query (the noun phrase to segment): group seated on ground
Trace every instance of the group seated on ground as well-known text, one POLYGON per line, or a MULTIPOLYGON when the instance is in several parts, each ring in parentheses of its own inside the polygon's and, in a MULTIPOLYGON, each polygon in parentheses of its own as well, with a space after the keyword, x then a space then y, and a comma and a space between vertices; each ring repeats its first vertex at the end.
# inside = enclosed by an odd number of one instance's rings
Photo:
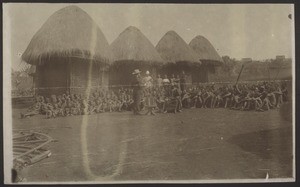
POLYGON ((114 91, 102 90, 96 91, 92 93, 89 97, 85 95, 81 94, 72 94, 68 93, 60 95, 51 95, 50 98, 42 96, 36 96, 34 105, 28 109, 28 113, 24 114, 21 113, 21 118, 35 115, 40 114, 46 115, 47 118, 50 118, 60 116, 67 116, 93 114, 97 113, 110 112, 129 110, 133 102, 131 95, 132 90, 126 89, 121 89, 117 97, 114 91))
MULTIPOLYGON (((167 84, 144 89, 144 96, 141 103, 141 108, 148 108, 147 114, 155 115, 156 112, 164 113, 171 112, 181 112, 183 108, 226 108, 234 110, 240 110, 265 111, 276 108, 279 108, 281 104, 287 100, 288 93, 286 83, 269 82, 241 83, 234 85, 227 85, 217 86, 211 83, 201 85, 193 86, 182 91, 178 84, 167 84)), ((28 109, 26 114, 21 113, 21 118, 33 116, 39 114, 46 115, 46 118, 53 118, 61 116, 88 115, 107 112, 114 112, 131 111, 133 106, 132 89, 127 89, 121 88, 115 91, 109 90, 99 90, 94 92, 89 96, 81 94, 72 94, 68 93, 60 95, 51 95, 51 97, 36 96, 34 105, 28 109)))
POLYGON ((227 108, 235 110, 246 110, 265 111, 276 108, 279 108, 281 104, 287 100, 287 87, 285 83, 280 84, 275 82, 264 82, 260 83, 244 83, 233 85, 224 85, 217 88, 212 84, 204 86, 200 86, 194 87, 186 91, 182 99, 183 106, 187 107, 196 108, 227 108))

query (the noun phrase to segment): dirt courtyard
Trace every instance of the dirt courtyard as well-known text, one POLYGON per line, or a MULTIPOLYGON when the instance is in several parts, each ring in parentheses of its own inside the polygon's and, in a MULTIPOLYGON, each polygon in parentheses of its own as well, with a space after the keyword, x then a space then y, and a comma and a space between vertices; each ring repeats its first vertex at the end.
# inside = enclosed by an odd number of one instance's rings
POLYGON ((233 111, 226 109, 187 109, 180 113, 157 114, 156 116, 134 116, 131 112, 110 113, 82 116, 61 117, 53 119, 45 119, 45 116, 37 116, 25 119, 19 119, 19 113, 25 109, 13 109, 13 129, 33 130, 46 133, 58 141, 50 143, 48 147, 52 152, 51 156, 23 170, 23 176, 30 182, 105 181, 136 180, 177 180, 220 179, 264 179, 268 172, 269 178, 291 178, 293 173, 292 166, 293 157, 292 146, 292 123, 283 119, 277 109, 266 112, 233 111))

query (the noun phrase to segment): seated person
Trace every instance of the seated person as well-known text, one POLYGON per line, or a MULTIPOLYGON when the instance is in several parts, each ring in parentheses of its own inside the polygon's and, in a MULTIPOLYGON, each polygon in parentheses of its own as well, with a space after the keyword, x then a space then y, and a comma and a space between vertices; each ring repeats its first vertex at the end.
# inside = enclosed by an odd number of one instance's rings
POLYGON ((56 112, 56 116, 65 116, 64 111, 64 109, 57 104, 56 105, 55 103, 54 108, 56 112))
POLYGON ((260 98, 262 101, 261 107, 257 110, 261 111, 266 111, 270 110, 270 108, 271 104, 269 100, 267 91, 265 91, 261 94, 260 98))
POLYGON ((277 90, 273 92, 275 94, 276 100, 277 101, 276 104, 276 108, 279 108, 280 106, 283 102, 283 94, 281 90, 280 86, 277 86, 277 90))
POLYGON ((232 94, 229 90, 227 86, 224 91, 222 97, 223 102, 224 100, 224 108, 227 108, 231 103, 230 104, 232 94))
POLYGON ((51 95, 51 100, 53 104, 57 103, 57 99, 56 95, 51 95))
POLYGON ((211 107, 213 100, 212 95, 213 97, 212 91, 211 93, 210 88, 206 88, 204 92, 203 93, 202 98, 203 96, 203 108, 207 108, 208 106, 211 107))
POLYGON ((175 113, 177 112, 178 102, 179 101, 175 98, 168 96, 165 97, 165 101, 164 105, 165 103, 164 110, 165 110, 164 113, 168 112, 169 111, 173 111, 175 113))
POLYGON ((165 107, 166 102, 165 101, 165 96, 162 90, 161 92, 157 93, 156 100, 157 107, 161 113, 165 113, 166 112, 165 107))
POLYGON ((246 96, 244 100, 243 107, 242 105, 242 110, 250 110, 254 108, 255 104, 254 94, 253 91, 248 91, 246 96))
POLYGON ((122 108, 123 104, 121 100, 116 100, 116 106, 115 111, 121 112, 122 110, 122 108))
POLYGON ((88 109, 87 114, 90 115, 95 113, 96 111, 96 107, 95 102, 90 100, 88 104, 88 109))
POLYGON ((41 108, 40 113, 44 115, 46 114, 47 110, 47 104, 45 102, 41 102, 41 108))
POLYGON ((216 90, 212 93, 214 94, 213 97, 214 98, 212 104, 212 108, 220 107, 220 105, 223 101, 222 96, 222 89, 220 88, 216 90))
POLYGON ((273 92, 273 90, 274 89, 270 88, 268 90, 268 95, 267 96, 270 102, 270 106, 271 108, 275 108, 276 106, 277 101, 276 100, 276 96, 273 92))
POLYGON ((145 115, 151 114, 149 115, 155 115, 155 113, 154 109, 156 108, 156 104, 155 95, 157 93, 151 93, 153 92, 149 89, 147 89, 145 93, 145 104, 147 108, 147 111, 145 115))
POLYGON ((96 102, 96 113, 103 113, 104 112, 103 105, 100 99, 99 98, 96 102))
POLYGON ((282 97, 283 102, 287 102, 288 100, 288 91, 286 83, 282 83, 281 87, 282 97))
POLYGON ((194 106, 192 107, 197 108, 201 108, 203 106, 202 91, 199 89, 196 95, 192 98, 192 102, 194 103, 194 106))
POLYGON ((231 109, 239 109, 239 107, 243 98, 242 97, 242 93, 240 89, 239 90, 238 85, 235 85, 233 89, 232 99, 231 102, 232 104, 231 109))
POLYGON ((245 104, 246 103, 247 105, 247 101, 250 99, 246 96, 248 95, 248 91, 246 90, 242 90, 241 92, 243 93, 239 94, 239 100, 235 108, 236 109, 240 110, 244 110, 245 104))
POLYGON ((41 109, 41 105, 42 106, 40 102, 37 102, 34 106, 34 108, 32 110, 25 114, 21 113, 20 116, 21 114, 21 118, 29 117, 33 117, 32 116, 40 114, 41 109))
POLYGON ((109 109, 108 105, 107 100, 104 100, 103 104, 102 102, 103 110, 104 112, 108 112, 109 110, 109 109))
POLYGON ((190 108, 191 106, 191 94, 189 93, 185 90, 182 92, 182 97, 181 102, 182 100, 182 106, 186 108, 190 108))
POLYGON ((55 118, 56 117, 53 105, 51 103, 47 103, 46 118, 49 118, 47 119, 51 118, 55 118))

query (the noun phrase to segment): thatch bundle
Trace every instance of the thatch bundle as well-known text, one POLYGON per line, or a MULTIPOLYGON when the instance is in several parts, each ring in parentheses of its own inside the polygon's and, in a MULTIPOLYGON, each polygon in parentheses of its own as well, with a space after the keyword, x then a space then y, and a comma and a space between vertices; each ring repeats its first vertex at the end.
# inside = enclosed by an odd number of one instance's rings
POLYGON ((168 31, 161 39, 156 46, 156 49, 161 56, 165 61, 169 63, 184 62, 189 62, 201 64, 200 60, 199 60, 197 55, 187 44, 175 31, 168 31))
POLYGON ((206 64, 221 65, 223 61, 211 43, 204 37, 199 35, 198 37, 197 35, 194 39, 193 38, 189 44, 190 47, 197 53, 198 57, 202 62, 206 64))
POLYGON ((131 26, 130 26, 124 30, 113 42, 111 45, 111 49, 113 53, 115 62, 116 61, 132 61, 155 62, 160 63, 164 61, 162 59, 155 49, 153 45, 140 30, 135 27, 131 26))
POLYGON ((69 6, 59 10, 52 15, 48 19, 35 35, 33 37, 25 52, 23 53, 22 58, 25 62, 35 65, 39 65, 47 61, 53 57, 57 58, 64 57, 72 57, 91 60, 98 62, 103 62, 107 63, 111 60, 112 56, 108 43, 104 35, 97 25, 88 14, 77 6, 69 6))

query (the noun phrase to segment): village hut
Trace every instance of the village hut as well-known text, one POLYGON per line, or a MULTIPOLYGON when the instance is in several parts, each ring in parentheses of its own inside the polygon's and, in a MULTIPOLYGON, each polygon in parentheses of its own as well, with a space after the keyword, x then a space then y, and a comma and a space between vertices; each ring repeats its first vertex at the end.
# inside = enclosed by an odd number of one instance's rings
POLYGON ((188 76, 188 82, 192 82, 194 70, 195 71, 202 67, 201 66, 201 61, 199 60, 197 55, 179 35, 174 31, 168 31, 161 39, 158 43, 156 47, 156 49, 161 56, 163 60, 167 61, 166 62, 161 70, 161 73, 170 76, 171 74, 178 75, 182 73, 184 71, 188 76))
POLYGON ((71 93, 83 93, 91 89, 96 89, 100 87, 107 86, 108 82, 107 74, 108 66, 112 58, 112 54, 110 50, 109 45, 104 35, 100 29, 88 14, 77 6, 68 6, 57 11, 51 16, 47 20, 32 38, 27 48, 21 58, 26 62, 35 66, 35 83, 36 93, 43 95, 56 94, 61 94, 68 91, 71 93))
POLYGON ((113 41, 110 47, 114 56, 114 63, 111 65, 109 73, 109 81, 111 85, 120 85, 124 86, 126 85, 130 85, 132 81, 132 72, 136 69, 140 69, 144 73, 149 70, 153 79, 156 75, 156 70, 163 64, 163 60, 160 56, 151 42, 147 38, 137 27, 129 26, 113 41))
POLYGON ((213 46, 209 41, 209 40, 204 37, 199 35, 194 38, 190 41, 189 45, 195 52, 198 56, 202 63, 202 68, 200 69, 200 73, 196 74, 195 74, 194 78, 198 81, 203 82, 208 82, 209 80, 209 76, 210 74, 214 74, 216 70, 215 71, 216 67, 220 66, 224 63, 223 62, 222 58, 220 57, 218 53, 213 46))

